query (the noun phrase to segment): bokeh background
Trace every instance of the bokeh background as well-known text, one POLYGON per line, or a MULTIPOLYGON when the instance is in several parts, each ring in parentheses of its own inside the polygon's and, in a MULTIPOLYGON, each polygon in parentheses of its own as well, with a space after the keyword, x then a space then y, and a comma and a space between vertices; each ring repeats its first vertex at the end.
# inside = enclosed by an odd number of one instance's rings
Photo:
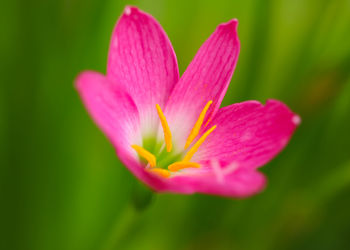
POLYGON ((1 204, 1 231, 0 249, 66 250, 137 249, 161 250, 166 249, 224 249, 253 250, 284 249, 350 249, 350 0, 253 0, 239 1, 225 0, 129 1, 107 0, 6 0, 1 2, 0 15, 1 88, 0 93, 1 204), (156 17, 165 29, 176 51, 181 74, 200 46, 218 24, 238 17, 241 52, 237 67, 223 105, 250 99, 256 99, 263 102, 269 98, 276 98, 285 102, 302 117, 302 123, 287 147, 278 157, 261 169, 268 176, 269 184, 264 192, 249 199, 238 200, 202 195, 187 196, 168 194, 154 195, 149 206, 142 211, 135 210, 133 203, 135 193, 146 192, 118 160, 112 146, 89 118, 73 86, 73 80, 81 70, 90 69, 105 72, 110 35, 116 21, 126 4, 136 5, 156 17))

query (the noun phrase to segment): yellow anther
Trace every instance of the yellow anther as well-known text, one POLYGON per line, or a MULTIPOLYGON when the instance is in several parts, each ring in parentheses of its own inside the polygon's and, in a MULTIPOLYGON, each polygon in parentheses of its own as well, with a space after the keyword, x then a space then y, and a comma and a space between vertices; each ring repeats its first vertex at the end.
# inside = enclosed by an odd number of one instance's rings
POLYGON ((160 168, 154 168, 146 170, 148 171, 159 176, 166 178, 168 178, 171 174, 168 170, 160 168))
POLYGON ((157 104, 156 103, 156 108, 162 125, 164 134, 164 138, 166 145, 167 152, 170 152, 172 148, 172 137, 171 132, 165 117, 159 105, 157 104))
POLYGON ((194 126, 191 131, 190 135, 188 137, 185 145, 185 149, 187 149, 198 134, 203 123, 205 116, 206 113, 213 101, 211 99, 205 106, 201 112, 194 126))
POLYGON ((156 157, 151 153, 142 147, 137 145, 131 145, 132 148, 142 157, 146 160, 147 160, 151 167, 157 166, 156 165, 156 157))
POLYGON ((216 127, 216 125, 214 125, 204 133, 192 147, 187 153, 184 158, 183 161, 185 161, 189 162, 192 157, 198 149, 200 146, 205 140, 209 134, 213 132, 216 127))
POLYGON ((179 161, 181 162, 176 162, 168 166, 168 169, 171 171, 176 171, 187 168, 200 168, 200 164, 196 163, 197 162, 193 162, 179 161))

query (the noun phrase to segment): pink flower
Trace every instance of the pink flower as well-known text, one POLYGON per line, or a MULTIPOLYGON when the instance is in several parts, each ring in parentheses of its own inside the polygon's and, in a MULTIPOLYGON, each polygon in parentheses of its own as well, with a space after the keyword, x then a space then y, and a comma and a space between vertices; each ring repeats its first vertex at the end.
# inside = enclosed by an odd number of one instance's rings
POLYGON ((240 48, 237 30, 238 21, 235 19, 220 25, 202 46, 180 79, 175 53, 167 36, 159 24, 152 16, 133 7, 126 7, 113 32, 109 52, 106 76, 96 72, 88 71, 81 73, 77 79, 76 86, 87 109, 95 121, 113 144, 120 159, 134 175, 156 191, 190 194, 196 192, 234 197, 245 197, 261 191, 265 186, 266 178, 256 169, 268 162, 285 147, 300 120, 286 105, 276 100, 268 100, 265 106, 256 101, 248 101, 231 105, 223 108, 219 108, 234 71, 240 48))

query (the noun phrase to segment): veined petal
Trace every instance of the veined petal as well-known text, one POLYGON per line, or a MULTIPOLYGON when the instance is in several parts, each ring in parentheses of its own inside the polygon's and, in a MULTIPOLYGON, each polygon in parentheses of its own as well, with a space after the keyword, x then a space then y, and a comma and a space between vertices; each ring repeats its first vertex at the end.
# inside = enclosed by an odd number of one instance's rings
POLYGON ((268 100, 265 106, 256 101, 248 101, 231 105, 220 109, 209 124, 216 124, 217 128, 213 134, 203 143, 193 158, 194 161, 208 161, 215 158, 225 165, 234 162, 238 164, 240 168, 255 168, 264 165, 280 152, 287 144, 298 123, 300 122, 300 118, 295 114, 284 104, 276 100, 268 100))
POLYGON ((135 102, 139 112, 143 132, 147 133, 151 131, 155 131, 159 124, 159 119, 155 108, 157 103, 163 108, 179 76, 176 57, 170 41, 160 25, 152 16, 141 11, 135 7, 126 7, 115 28, 112 37, 109 51, 107 71, 107 77, 125 88, 135 102))
POLYGON ((86 108, 97 124, 112 142, 118 151, 121 150, 129 153, 135 155, 130 145, 135 144, 140 144, 141 139, 140 132, 140 126, 139 115, 136 106, 130 96, 123 90, 111 85, 111 84, 106 77, 99 73, 90 71, 86 71, 79 75, 76 81, 76 86, 79 93, 86 108))
POLYGON ((136 106, 130 96, 123 90, 110 83, 106 77, 96 72, 87 71, 80 74, 76 81, 76 87, 86 108, 96 123, 111 141, 115 148, 118 156, 125 165, 134 175, 154 189, 164 189, 164 180, 147 172, 138 159, 137 155, 130 145, 135 144, 141 145, 140 126, 140 122, 138 112, 136 106))
POLYGON ((171 130, 175 132, 174 139, 176 136, 179 147, 183 147, 185 142, 197 120, 201 112, 207 103, 212 99, 213 102, 206 114, 203 125, 217 111, 225 94, 235 68, 240 48, 240 45, 237 33, 237 20, 232 20, 227 23, 219 25, 215 31, 201 47, 172 92, 167 105, 165 114, 168 120, 171 130))

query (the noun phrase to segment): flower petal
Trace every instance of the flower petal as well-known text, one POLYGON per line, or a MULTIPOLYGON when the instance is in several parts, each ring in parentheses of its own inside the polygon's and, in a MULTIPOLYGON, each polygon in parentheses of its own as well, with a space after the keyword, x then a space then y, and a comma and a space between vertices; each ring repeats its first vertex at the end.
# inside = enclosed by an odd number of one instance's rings
POLYGON ((154 176, 145 171, 144 167, 139 161, 137 155, 130 145, 135 144, 141 144, 139 117, 136 106, 130 96, 123 90, 110 83, 106 77, 96 72, 87 71, 80 74, 76 81, 76 86, 84 104, 90 114, 98 125, 112 142, 120 159, 125 165, 134 175, 153 188, 162 188, 164 185, 164 180, 154 176))
POLYGON ((276 100, 268 100, 265 106, 256 101, 250 101, 234 104, 220 109, 208 126, 217 125, 217 129, 207 138, 193 158, 193 161, 209 161, 213 159, 220 161, 220 164, 225 165, 235 162, 241 168, 255 168, 264 165, 269 161, 285 147, 300 120, 299 116, 295 114, 284 104, 276 100))
POLYGON ((185 141, 201 112, 209 100, 212 100, 213 102, 208 111, 204 122, 217 111, 225 94, 235 68, 240 48, 237 32, 238 20, 232 20, 227 23, 219 25, 216 30, 202 46, 197 53, 171 94, 166 109, 166 117, 168 118, 170 126, 181 147, 185 146, 185 141))
POLYGON ((113 81, 124 87, 134 100, 140 115, 140 121, 143 127, 142 130, 145 132, 153 131, 158 127, 159 121, 156 111, 156 103, 163 107, 179 77, 177 62, 175 54, 171 44, 167 36, 158 22, 151 16, 134 7, 126 7, 115 28, 112 37, 109 51, 107 71, 107 77, 113 81))
POLYGON ((235 172, 226 176, 223 180, 218 180, 217 176, 212 171, 208 171, 207 174, 180 175, 176 177, 169 179, 168 185, 164 189, 159 191, 166 192, 171 192, 187 194, 198 193, 208 194, 232 197, 237 198, 241 198, 253 195, 263 190, 266 184, 266 180, 265 176, 261 173, 251 169, 240 169, 235 172))
POLYGON ((125 147, 130 153, 135 154, 130 145, 140 143, 141 139, 139 132, 139 117, 137 109, 131 97, 124 91, 113 86, 106 77, 99 73, 90 71, 86 71, 79 75, 76 81, 76 86, 84 104, 90 114, 98 125, 112 142, 117 150, 124 150, 125 147))

